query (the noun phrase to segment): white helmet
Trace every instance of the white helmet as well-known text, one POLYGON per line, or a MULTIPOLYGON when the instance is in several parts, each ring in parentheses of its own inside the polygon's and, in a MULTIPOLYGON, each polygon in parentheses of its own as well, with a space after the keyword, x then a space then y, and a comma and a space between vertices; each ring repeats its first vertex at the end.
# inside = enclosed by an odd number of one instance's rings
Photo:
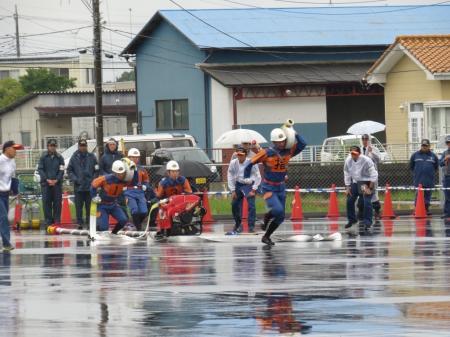
POLYGON ((271 141, 283 141, 287 138, 285 132, 280 128, 276 128, 271 131, 270 138, 271 141))
POLYGON ((128 157, 140 157, 140 151, 136 148, 132 148, 130 149, 129 149, 128 153, 128 157))
POLYGON ((180 170, 179 164, 176 161, 173 160, 169 161, 166 165, 166 170, 180 170))
POLYGON ((112 167, 112 172, 120 174, 123 173, 125 173, 126 170, 125 165, 121 160, 117 160, 113 162, 112 167))

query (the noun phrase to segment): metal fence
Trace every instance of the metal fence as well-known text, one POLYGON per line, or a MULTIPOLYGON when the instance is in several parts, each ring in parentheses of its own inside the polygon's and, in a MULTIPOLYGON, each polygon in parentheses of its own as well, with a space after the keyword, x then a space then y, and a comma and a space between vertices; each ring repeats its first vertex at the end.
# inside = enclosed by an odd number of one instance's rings
MULTIPOLYGON (((343 163, 332 163, 325 165, 317 163, 294 162, 289 164, 286 185, 288 190, 286 203, 287 213, 291 213, 292 203, 296 186, 300 187, 303 209, 304 213, 312 213, 320 215, 326 215, 328 211, 331 187, 335 183, 338 199, 339 209, 344 215, 346 198, 344 190, 343 163)), ((415 191, 413 186, 412 173, 409 168, 409 161, 384 163, 379 165, 379 198, 383 202, 385 193, 383 189, 387 183, 392 187, 391 193, 394 206, 394 211, 411 212, 414 208, 415 191)), ((207 189, 209 194, 209 202, 213 215, 231 215, 231 200, 227 184, 227 176, 228 164, 210 164, 211 174, 207 177, 189 178, 194 190, 199 192, 207 189)), ((156 187, 162 176, 157 173, 161 166, 145 166, 149 172, 152 186, 156 187)), ((432 207, 435 211, 439 209, 442 196, 442 191, 435 190, 432 196, 432 207)), ((265 212, 265 204, 263 198, 259 195, 256 202, 258 215, 265 212)), ((72 189, 71 183, 67 179, 63 189, 70 193, 72 189)), ((440 185, 439 174, 436 173, 435 180, 436 187, 440 185)), ((34 164, 37 160, 35 155, 34 164)))

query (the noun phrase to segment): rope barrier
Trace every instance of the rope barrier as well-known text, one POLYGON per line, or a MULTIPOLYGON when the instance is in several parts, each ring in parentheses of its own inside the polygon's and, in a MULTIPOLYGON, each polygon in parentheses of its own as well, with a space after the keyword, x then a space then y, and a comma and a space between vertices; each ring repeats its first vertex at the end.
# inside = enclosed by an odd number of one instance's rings
MULTIPOLYGON (((330 188, 300 188, 300 193, 331 193, 333 190, 330 188)), ((195 192, 192 194, 202 195, 205 193, 211 196, 224 196, 231 195, 231 191, 209 191, 207 192, 195 192)), ((394 191, 396 190, 401 191, 414 190, 414 191, 420 188, 413 186, 390 186, 388 190, 394 191)), ((443 187, 442 185, 438 185, 433 188, 422 188, 422 190, 427 191, 441 191, 450 190, 450 187, 443 187)), ((36 195, 32 196, 28 194, 29 195, 24 196, 20 195, 20 199, 34 200, 41 199, 41 195, 36 195)), ((346 189, 345 187, 335 187, 334 191, 344 193, 346 189)), ((383 187, 378 187, 377 191, 385 192, 387 188, 383 187)), ((286 192, 293 193, 297 190, 293 189, 286 189, 286 192)), ((69 195, 68 194, 69 198, 74 198, 74 195, 69 195)), ((17 196, 9 198, 13 201, 17 196)))

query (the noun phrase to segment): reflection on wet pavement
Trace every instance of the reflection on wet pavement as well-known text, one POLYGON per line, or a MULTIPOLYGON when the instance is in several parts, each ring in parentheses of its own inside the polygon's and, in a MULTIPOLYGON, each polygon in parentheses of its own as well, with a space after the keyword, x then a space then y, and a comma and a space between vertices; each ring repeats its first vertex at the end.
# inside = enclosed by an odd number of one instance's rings
MULTIPOLYGON (((0 336, 256 336, 297 336, 305 334, 323 336, 450 336, 450 225, 437 220, 401 220, 382 221, 369 232, 360 232, 356 228, 340 242, 281 242, 270 249, 261 244, 257 235, 244 242, 186 242, 177 244, 134 241, 125 245, 110 244, 91 246, 84 238, 69 236, 50 236, 40 233, 24 232, 15 235, 16 250, 11 254, 0 254, 0 336)), ((296 232, 329 234, 343 227, 341 222, 305 221, 300 225, 293 226, 296 232)), ((227 226, 218 224, 214 229, 221 231, 227 226)), ((289 231, 289 223, 280 232, 289 231)))

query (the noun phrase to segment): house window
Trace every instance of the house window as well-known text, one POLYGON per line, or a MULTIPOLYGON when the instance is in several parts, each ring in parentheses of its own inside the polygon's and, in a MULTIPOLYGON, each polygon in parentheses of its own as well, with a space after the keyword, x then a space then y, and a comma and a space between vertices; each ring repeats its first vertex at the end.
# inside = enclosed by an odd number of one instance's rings
POLYGON ((31 132, 29 131, 21 131, 21 143, 26 147, 31 147, 31 132))
POLYGON ((409 106, 409 143, 419 143, 424 136, 424 107, 423 103, 410 103, 409 106))
POLYGON ((431 141, 439 141, 441 137, 450 134, 450 102, 440 102, 435 105, 431 104, 427 106, 427 129, 429 137, 431 141))
POLYGON ((181 99, 179 100, 160 100, 156 101, 156 130, 182 130, 189 129, 188 108, 188 99, 181 99))
POLYGON ((51 68, 50 71, 56 75, 59 76, 69 78, 69 69, 67 68, 51 68))
POLYGON ((18 80, 19 78, 19 70, 0 70, 0 80, 3 79, 8 78, 12 78, 18 80))

